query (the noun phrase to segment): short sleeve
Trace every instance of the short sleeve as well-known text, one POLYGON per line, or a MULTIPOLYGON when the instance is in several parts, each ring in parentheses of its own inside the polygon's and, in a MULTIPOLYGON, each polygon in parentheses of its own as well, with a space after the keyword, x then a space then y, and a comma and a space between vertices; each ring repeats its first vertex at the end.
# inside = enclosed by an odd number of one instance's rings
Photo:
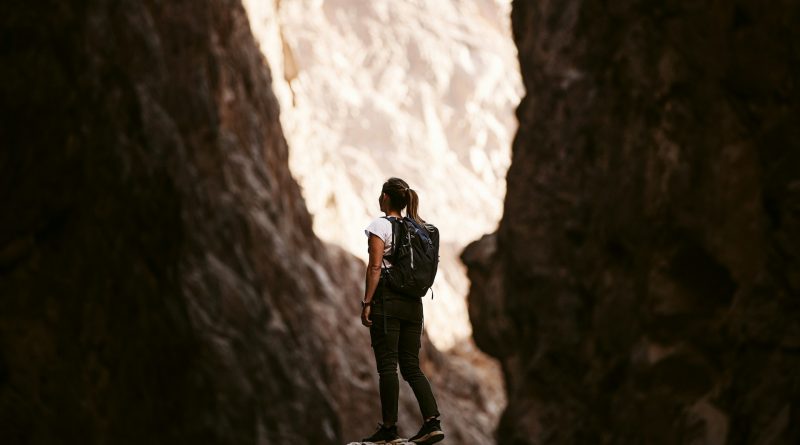
POLYGON ((387 218, 376 218, 369 224, 365 230, 365 234, 368 238, 372 233, 379 237, 384 241, 384 257, 383 262, 386 267, 392 267, 391 262, 385 258, 390 254, 392 247, 392 224, 387 218))
POLYGON ((376 218, 369 224, 365 230, 365 234, 368 238, 370 234, 374 234, 381 238, 386 245, 391 242, 392 229, 390 221, 384 218, 376 218))

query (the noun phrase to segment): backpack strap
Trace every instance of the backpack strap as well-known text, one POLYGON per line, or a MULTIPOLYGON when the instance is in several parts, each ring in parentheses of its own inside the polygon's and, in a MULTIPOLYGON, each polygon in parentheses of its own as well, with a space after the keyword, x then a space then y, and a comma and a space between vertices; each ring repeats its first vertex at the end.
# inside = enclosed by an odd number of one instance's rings
MULTIPOLYGON (((389 254, 390 257, 394 254, 396 246, 396 241, 395 222, 392 220, 397 218, 392 218, 385 216, 384 215, 383 219, 385 219, 390 222, 392 229, 392 246, 391 251, 389 254)), ((385 269, 386 268, 385 257, 385 255, 382 259, 383 264, 385 269)))

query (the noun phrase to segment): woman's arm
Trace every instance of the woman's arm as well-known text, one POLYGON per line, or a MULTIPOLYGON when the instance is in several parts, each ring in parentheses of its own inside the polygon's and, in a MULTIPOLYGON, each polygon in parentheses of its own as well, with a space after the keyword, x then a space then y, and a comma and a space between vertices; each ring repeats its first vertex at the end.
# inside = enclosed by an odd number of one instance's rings
POLYGON ((365 305, 362 311, 362 324, 369 327, 372 323, 369 317, 371 310, 371 303, 378 285, 380 277, 383 258, 384 242, 381 238, 371 233, 368 240, 368 245, 369 259, 366 270, 366 280, 364 301, 370 304, 365 305))

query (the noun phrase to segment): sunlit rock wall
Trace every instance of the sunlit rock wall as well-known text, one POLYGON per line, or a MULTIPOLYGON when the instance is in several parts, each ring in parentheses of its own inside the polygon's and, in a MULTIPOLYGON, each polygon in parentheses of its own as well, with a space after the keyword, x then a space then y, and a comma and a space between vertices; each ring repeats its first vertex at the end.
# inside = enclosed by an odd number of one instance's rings
MULTIPOLYGON (((102 443, 129 444, 340 444, 369 433, 379 418, 377 376, 366 330, 359 323, 363 265, 343 249, 323 245, 312 233, 311 219, 288 167, 288 155, 268 74, 239 0, 179 0, 162 3, 130 1, 81 1, 2 3, 0 14, 3 43, 0 59, 3 118, 0 158, 0 406, 0 444, 102 443)), ((443 356, 425 339, 421 362, 434 384, 449 433, 456 443, 486 443, 497 411, 478 368, 453 356, 443 356)), ((418 428, 419 414, 409 390, 404 390, 400 408, 403 433, 409 435, 418 428)))
POLYGON ((365 1, 357 0, 245 0, 256 36, 272 64, 282 111, 281 117, 290 149, 290 165, 301 186, 314 220, 314 230, 319 236, 365 259, 366 243, 362 228, 379 213, 377 202, 381 184, 390 176, 404 177, 421 195, 420 216, 438 225, 442 235, 442 266, 434 290, 435 300, 426 299, 427 328, 435 345, 446 348, 471 335, 464 297, 468 288, 465 273, 456 256, 467 243, 496 228, 501 212, 512 136, 517 124, 512 113, 521 92, 516 53, 510 33, 508 0, 365 1))
POLYGON ((503 219, 497 232, 470 246, 463 255, 471 276, 470 312, 478 345, 502 360, 510 401, 499 426, 499 443, 510 444, 800 444, 800 139, 798 83, 800 76, 800 5, 789 1, 680 2, 682 1, 515 1, 512 19, 527 94, 517 112, 521 125, 514 144, 503 219))

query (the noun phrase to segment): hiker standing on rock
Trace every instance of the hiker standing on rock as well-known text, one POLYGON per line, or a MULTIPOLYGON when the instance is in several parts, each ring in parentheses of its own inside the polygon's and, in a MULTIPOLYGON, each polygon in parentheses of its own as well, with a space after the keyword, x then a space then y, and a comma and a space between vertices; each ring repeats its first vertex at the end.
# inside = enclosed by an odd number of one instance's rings
POLYGON ((379 200, 380 210, 386 215, 372 221, 366 229, 369 257, 366 273, 366 288, 362 306, 361 323, 370 328, 370 336, 379 375, 379 388, 383 422, 375 433, 361 441, 383 444, 402 442, 397 429, 399 386, 397 371, 398 363, 402 377, 410 385, 419 404, 423 422, 422 428, 409 441, 422 444, 432 444, 445 438, 438 418, 440 414, 429 382, 419 366, 419 354, 423 322, 423 307, 421 299, 432 285, 438 264, 438 231, 433 225, 427 224, 418 216, 418 195, 400 178, 391 178, 383 184, 379 200), (406 208, 406 218, 399 213, 406 208))

